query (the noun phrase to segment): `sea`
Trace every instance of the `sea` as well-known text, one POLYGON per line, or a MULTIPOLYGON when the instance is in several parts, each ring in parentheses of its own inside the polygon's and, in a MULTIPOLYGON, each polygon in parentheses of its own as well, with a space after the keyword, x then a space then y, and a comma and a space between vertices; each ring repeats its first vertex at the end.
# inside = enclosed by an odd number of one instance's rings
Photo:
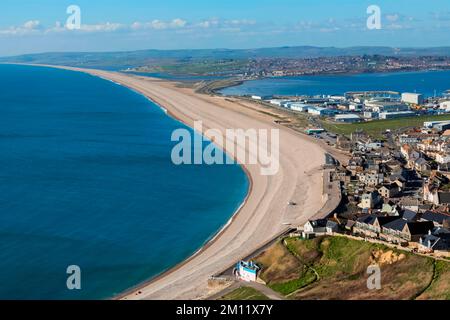
POLYGON ((115 83, 82 73, 42 67, 15 65, 0 65, 0 299, 105 299, 110 298, 167 270, 186 259, 198 250, 226 224, 245 199, 250 184, 244 171, 239 165, 173 165, 170 152, 176 143, 171 141, 171 133, 179 128, 191 129, 169 116, 157 105, 138 93, 115 83))
POLYGON ((429 71, 407 72, 383 73, 374 73, 347 75, 325 75, 269 78, 247 81, 238 86, 226 88, 220 91, 223 95, 284 95, 288 96, 303 95, 341 95, 351 91, 395 91, 401 93, 405 92, 420 93, 427 97, 431 97, 443 94, 446 90, 450 90, 450 70, 443 71, 429 71))

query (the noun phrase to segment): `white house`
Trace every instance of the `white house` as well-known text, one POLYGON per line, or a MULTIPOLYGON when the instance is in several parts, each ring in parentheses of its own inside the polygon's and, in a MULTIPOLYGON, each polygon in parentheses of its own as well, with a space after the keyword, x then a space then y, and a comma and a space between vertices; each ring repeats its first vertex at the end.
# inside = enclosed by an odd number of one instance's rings
POLYGON ((443 153, 439 152, 441 153, 437 153, 435 158, 436 162, 440 163, 441 164, 445 164, 450 162, 450 155, 447 153, 443 153))
POLYGON ((248 282, 256 282, 257 278, 257 274, 260 268, 255 264, 252 261, 248 262, 244 261, 240 261, 236 266, 235 273, 236 271, 236 275, 240 280, 248 282))

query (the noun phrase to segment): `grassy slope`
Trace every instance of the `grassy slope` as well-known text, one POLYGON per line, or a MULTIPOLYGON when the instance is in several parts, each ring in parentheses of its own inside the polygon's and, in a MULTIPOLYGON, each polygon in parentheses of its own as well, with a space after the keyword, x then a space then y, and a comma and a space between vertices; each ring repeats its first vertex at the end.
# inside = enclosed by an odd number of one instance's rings
POLYGON ((327 237, 310 240, 286 239, 286 246, 279 242, 256 259, 263 267, 261 278, 266 281, 271 288, 294 299, 412 299, 422 292, 419 298, 448 298, 450 273, 449 269, 450 263, 442 262, 437 262, 437 271, 433 280, 434 260, 400 251, 394 250, 383 245, 349 239, 344 237, 327 237), (381 290, 367 290, 367 268, 375 261, 381 265, 381 290), (376 252, 384 254, 382 258, 374 256, 376 252), (318 278, 314 275, 317 271, 318 278))
POLYGON ((241 300, 239 301, 251 300, 255 301, 256 300, 269 300, 269 298, 255 289, 248 287, 242 287, 235 290, 221 298, 220 300, 241 300))
POLYGON ((450 262, 436 261, 435 276, 431 285, 416 299, 423 300, 450 300, 450 262))
POLYGON ((268 286, 274 290, 286 295, 293 292, 315 280, 314 276, 306 265, 293 256, 280 242, 278 242, 262 254, 255 261, 264 268, 259 276, 266 282, 268 286))
POLYGON ((379 138, 387 129, 396 130, 403 128, 409 127, 413 127, 422 126, 423 122, 430 121, 435 121, 450 120, 450 114, 445 115, 425 116, 421 116, 409 118, 405 118, 386 120, 380 120, 368 122, 349 124, 339 124, 323 121, 322 122, 323 127, 327 130, 335 133, 349 136, 350 134, 358 130, 361 130, 375 137, 379 138))

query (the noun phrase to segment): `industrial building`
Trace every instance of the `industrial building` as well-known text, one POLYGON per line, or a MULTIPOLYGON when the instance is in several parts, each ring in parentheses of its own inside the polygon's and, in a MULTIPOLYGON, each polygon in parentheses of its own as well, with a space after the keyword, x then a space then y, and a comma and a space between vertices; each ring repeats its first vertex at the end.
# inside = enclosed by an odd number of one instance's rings
POLYGON ((309 113, 316 116, 322 116, 333 115, 337 112, 334 110, 328 109, 320 107, 311 107, 309 108, 308 109, 308 113, 309 113))
POLYGON ((422 94, 414 93, 403 93, 400 101, 411 104, 420 105, 424 103, 424 98, 422 94))
POLYGON ((400 111, 398 112, 383 112, 379 114, 379 119, 383 119, 384 120, 388 119, 392 119, 404 117, 410 117, 415 116, 415 113, 412 111, 400 111))
POLYGON ((257 100, 269 100, 273 98, 273 96, 271 95, 262 96, 256 95, 251 96, 252 99, 257 100))
POLYGON ((288 103, 287 105, 291 110, 303 112, 307 112, 309 108, 313 108, 313 106, 304 104, 303 103, 293 102, 292 103, 288 103))
POLYGON ((337 122, 352 123, 361 121, 361 119, 359 115, 355 114, 340 114, 335 116, 335 121, 337 122))
POLYGON ((366 107, 366 108, 370 108, 372 111, 380 113, 395 112, 409 111, 411 108, 407 105, 403 103, 395 102, 386 102, 373 101, 365 103, 366 107))

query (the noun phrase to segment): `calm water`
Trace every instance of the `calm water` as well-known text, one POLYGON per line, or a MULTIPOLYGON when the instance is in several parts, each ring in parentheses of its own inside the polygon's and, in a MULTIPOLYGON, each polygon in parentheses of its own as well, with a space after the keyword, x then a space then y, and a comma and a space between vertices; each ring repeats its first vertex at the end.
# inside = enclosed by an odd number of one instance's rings
POLYGON ((170 159, 171 147, 170 137, 173 130, 184 126, 166 115, 155 105, 142 96, 116 84, 81 73, 36 67, 0 65, 0 298, 35 299, 52 299, 107 298, 151 277, 183 260, 199 248, 225 224, 246 196, 248 185, 247 177, 239 166, 174 166, 170 159), (82 291, 70 291, 66 289, 66 268, 70 265, 80 265, 82 272, 82 291))
POLYGON ((427 96, 434 96, 435 90, 437 94, 441 94, 450 88, 450 71, 430 71, 426 72, 379 73, 373 74, 344 75, 326 76, 309 76, 282 78, 271 78, 260 80, 248 81, 239 86, 227 88, 221 91, 224 95, 270 95, 274 94, 279 95, 304 95, 341 94, 350 91, 385 91, 390 90, 400 92, 416 92, 421 93, 427 96))

